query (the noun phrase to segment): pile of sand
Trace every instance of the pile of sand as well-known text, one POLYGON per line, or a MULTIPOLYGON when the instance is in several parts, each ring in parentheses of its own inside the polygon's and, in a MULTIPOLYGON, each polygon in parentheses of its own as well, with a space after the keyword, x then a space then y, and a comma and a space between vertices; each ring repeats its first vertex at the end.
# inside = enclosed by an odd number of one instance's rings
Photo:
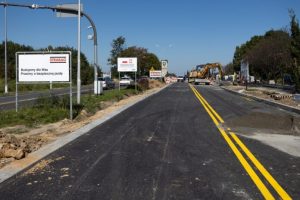
POLYGON ((16 137, 15 135, 11 134, 6 134, 2 132, 0 132, 0 167, 8 162, 15 160, 15 159, 18 160, 23 158, 28 154, 38 149, 43 145, 48 142, 48 139, 42 136, 20 136, 16 137))
POLYGON ((165 84, 166 83, 160 82, 162 81, 150 79, 149 82, 149 87, 150 89, 163 87, 165 84))

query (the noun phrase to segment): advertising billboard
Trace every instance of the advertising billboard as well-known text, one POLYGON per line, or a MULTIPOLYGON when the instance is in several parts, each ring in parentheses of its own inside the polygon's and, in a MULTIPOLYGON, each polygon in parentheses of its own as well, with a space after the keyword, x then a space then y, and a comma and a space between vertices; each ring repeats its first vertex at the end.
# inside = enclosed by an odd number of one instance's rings
POLYGON ((118 58, 118 72, 137 72, 137 58, 135 57, 130 57, 126 58, 118 58))
POLYGON ((17 68, 18 82, 70 82, 70 53, 32 53, 25 52, 27 53, 17 53, 17 68))

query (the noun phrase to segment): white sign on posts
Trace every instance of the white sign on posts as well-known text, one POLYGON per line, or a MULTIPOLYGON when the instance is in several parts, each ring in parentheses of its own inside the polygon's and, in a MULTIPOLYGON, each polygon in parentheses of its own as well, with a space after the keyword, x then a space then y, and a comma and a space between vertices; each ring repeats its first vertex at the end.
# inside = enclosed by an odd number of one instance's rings
POLYGON ((128 58, 118 58, 118 72, 137 72, 137 58, 135 57, 130 58, 130 57, 128 58))
POLYGON ((149 74, 150 78, 161 78, 162 76, 162 71, 160 70, 153 70, 149 71, 149 74))
POLYGON ((60 54, 40 54, 17 54, 18 64, 17 69, 18 67, 18 82, 70 82, 70 53, 60 54))
POLYGON ((65 51, 58 52, 17 52, 16 55, 16 101, 16 112, 18 112, 18 84, 42 84, 48 82, 52 85, 52 82, 61 82, 70 84, 70 119, 72 120, 73 113, 72 108, 72 81, 71 52, 65 51))
POLYGON ((241 78, 245 80, 248 80, 249 78, 249 63, 244 61, 243 59, 241 62, 241 70, 240 68, 241 72, 241 78))

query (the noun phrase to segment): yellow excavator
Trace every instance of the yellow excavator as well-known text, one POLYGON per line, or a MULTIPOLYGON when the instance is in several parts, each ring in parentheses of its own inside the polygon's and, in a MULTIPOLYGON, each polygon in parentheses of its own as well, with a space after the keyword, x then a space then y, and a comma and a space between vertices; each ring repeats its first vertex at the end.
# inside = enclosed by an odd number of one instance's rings
POLYGON ((197 65, 195 69, 192 69, 189 75, 189 83, 197 84, 201 84, 210 85, 211 83, 211 79, 210 70, 213 69, 218 69, 219 77, 221 79, 223 75, 222 67, 220 63, 206 63, 208 64, 197 65))

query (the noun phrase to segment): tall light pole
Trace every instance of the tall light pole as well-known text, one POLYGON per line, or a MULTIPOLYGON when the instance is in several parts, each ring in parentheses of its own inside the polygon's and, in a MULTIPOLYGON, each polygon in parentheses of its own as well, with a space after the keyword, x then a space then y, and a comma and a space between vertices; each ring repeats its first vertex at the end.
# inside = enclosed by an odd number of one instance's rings
POLYGON ((85 16, 86 18, 90 23, 92 27, 94 34, 94 50, 95 58, 94 56, 95 62, 95 73, 94 78, 96 82, 97 78, 97 71, 98 63, 98 59, 97 44, 98 46, 97 39, 97 32, 96 27, 91 17, 81 10, 81 7, 80 0, 78 0, 78 5, 79 3, 78 9, 70 8, 66 8, 58 6, 43 6, 35 4, 29 5, 27 4, 9 3, 0 2, 0 6, 6 7, 8 6, 21 7, 33 9, 47 9, 58 12, 73 14, 78 15, 78 49, 79 54, 78 58, 79 62, 78 63, 79 69, 77 74, 80 74, 77 78, 77 84, 79 92, 77 92, 77 102, 80 103, 80 88, 81 84, 80 73, 80 24, 81 26, 80 21, 81 20, 79 16, 85 16))
POLYGON ((96 33, 94 24, 93 24, 87 28, 89 29, 93 28, 94 34, 94 35, 90 36, 88 39, 92 40, 93 38, 94 42, 94 85, 97 84, 97 90, 96 90, 97 92, 96 93, 98 94, 98 81, 97 83, 98 72, 97 67, 98 69, 98 59, 97 44, 97 35, 95 35, 95 32, 96 33), (96 41, 95 39, 96 36, 96 41))
POLYGON ((80 100, 81 86, 81 79, 80 74, 81 60, 80 56, 81 48, 81 4, 80 0, 78 0, 78 47, 77 64, 77 103, 80 104, 80 100))
MULTIPOLYGON (((5 66, 5 93, 8 93, 7 75, 7 6, 5 6, 4 9, 4 21, 5 37, 5 41, 4 39, 5 47, 5 62, 4 60, 5 64, 4 62, 5 66)), ((6 1, 5 2, 6 4, 6 1)))

